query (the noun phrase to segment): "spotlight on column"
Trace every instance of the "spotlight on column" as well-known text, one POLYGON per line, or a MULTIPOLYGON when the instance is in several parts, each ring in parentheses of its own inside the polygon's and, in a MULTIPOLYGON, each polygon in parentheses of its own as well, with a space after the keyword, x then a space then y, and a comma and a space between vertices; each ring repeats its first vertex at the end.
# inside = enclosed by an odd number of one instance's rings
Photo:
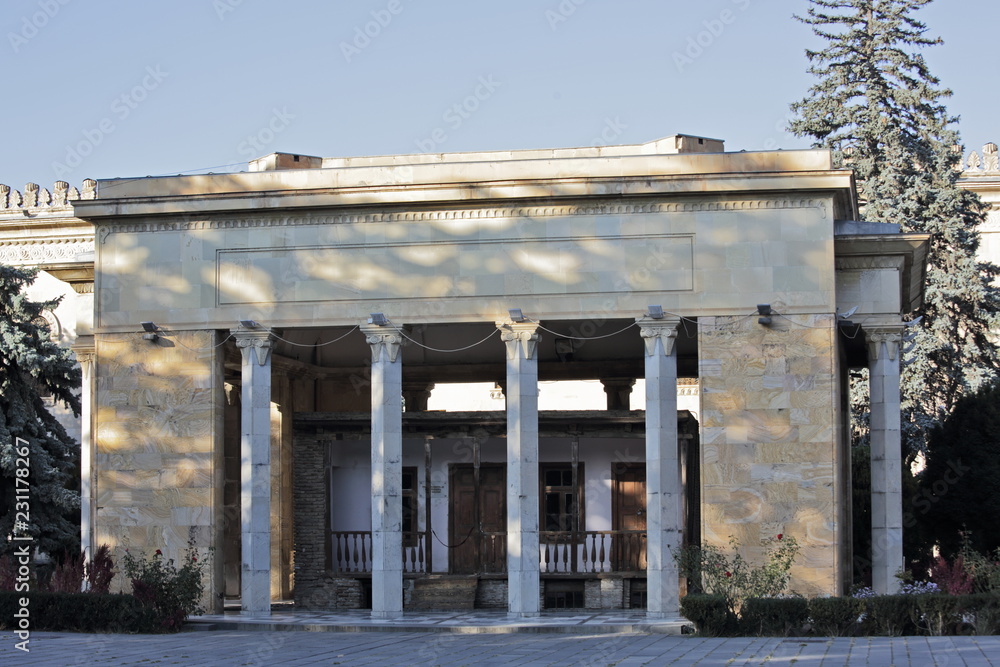
POLYGON ((647 316, 655 320, 659 320, 664 318, 664 312, 661 305, 649 305, 648 308, 647 316))
POLYGON ((371 313, 367 323, 372 324, 379 326, 385 326, 389 324, 388 320, 383 313, 371 313))
POLYGON ((240 326, 247 329, 256 329, 260 327, 259 323, 253 320, 247 319, 240 319, 239 322, 240 326))
POLYGON ((518 308, 519 309, 509 309, 509 315, 511 320, 516 323, 521 323, 526 321, 527 319, 523 314, 522 310, 518 308))
POLYGON ((145 332, 142 337, 145 340, 154 342, 158 340, 159 336, 157 332, 160 330, 160 327, 151 321, 147 321, 145 322, 141 322, 144 332, 145 332))
POLYGON ((919 316, 911 321, 903 322, 903 327, 912 327, 917 326, 920 322, 924 316, 919 316))
POLYGON ((759 316, 758 323, 766 326, 772 323, 771 317, 772 311, 770 304, 758 304, 757 309, 759 316))

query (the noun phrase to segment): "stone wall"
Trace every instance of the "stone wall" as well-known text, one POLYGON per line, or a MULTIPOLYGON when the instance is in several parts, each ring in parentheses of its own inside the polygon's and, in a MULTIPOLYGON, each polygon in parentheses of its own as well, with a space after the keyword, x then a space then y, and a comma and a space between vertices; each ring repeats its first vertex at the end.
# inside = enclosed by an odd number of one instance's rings
POLYGON ((125 549, 151 556, 158 548, 166 559, 181 563, 189 546, 197 548, 199 562, 208 563, 204 602, 209 609, 221 609, 222 575, 221 539, 224 521, 222 495, 222 427, 224 392, 221 358, 216 350, 217 334, 213 331, 175 332, 153 341, 142 340, 142 334, 96 334, 96 466, 97 544, 110 544, 119 563, 125 549))
POLYGON ((844 574, 838 575, 842 539, 850 539, 840 521, 844 499, 836 492, 843 474, 840 436, 840 368, 833 315, 773 317, 771 325, 759 325, 756 316, 699 318, 699 360, 702 389, 702 437, 703 541, 725 547, 732 536, 746 546, 746 557, 761 562, 760 540, 780 534, 794 536, 802 547, 792 573, 791 589, 804 595, 841 594, 844 574))

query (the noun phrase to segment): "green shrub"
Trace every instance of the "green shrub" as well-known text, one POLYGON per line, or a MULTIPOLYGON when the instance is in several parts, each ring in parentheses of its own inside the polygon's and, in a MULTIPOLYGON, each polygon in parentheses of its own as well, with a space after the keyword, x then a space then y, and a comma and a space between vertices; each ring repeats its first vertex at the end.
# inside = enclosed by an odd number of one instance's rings
POLYGON ((754 597, 775 597, 784 593, 790 577, 790 568, 800 548, 793 537, 778 534, 775 538, 761 540, 764 551, 763 564, 752 564, 743 557, 740 546, 735 538, 731 538, 729 553, 713 545, 693 545, 673 552, 673 556, 682 577, 687 579, 693 592, 721 595, 727 600, 731 612, 737 613, 745 600, 754 597))
POLYGON ((898 636, 916 634, 917 629, 915 621, 919 616, 918 600, 927 595, 879 595, 864 600, 865 606, 865 613, 864 630, 865 634, 885 636, 898 636))
POLYGON ((721 595, 703 594, 689 594, 681 599, 680 607, 682 615, 693 623, 698 633, 704 636, 728 636, 734 634, 738 628, 738 622, 725 597, 721 595))
POLYGON ((0 592, 0 629, 15 629, 14 616, 21 608, 20 599, 26 597, 29 601, 28 608, 30 628, 36 630, 86 632, 143 633, 164 632, 163 628, 153 611, 144 607, 135 597, 125 594, 105 594, 34 592, 26 593, 0 592))
POLYGON ((752 597, 745 600, 740 612, 740 626, 744 634, 751 634, 761 636, 788 636, 801 634, 808 619, 808 603, 804 598, 798 597, 776 598, 752 597))
POLYGON ((813 632, 818 635, 835 637, 844 636, 853 636, 859 630, 859 618, 864 610, 864 606, 861 600, 851 597, 829 597, 827 598, 815 598, 809 601, 808 606, 809 615, 812 621, 813 632))
POLYGON ((126 550, 123 560, 124 571, 132 586, 132 594, 146 607, 155 611, 164 629, 168 631, 179 631, 186 617, 192 614, 200 614, 204 611, 199 604, 203 591, 202 570, 193 549, 189 549, 180 569, 176 568, 173 559, 165 560, 158 548, 152 558, 137 558, 126 550))
POLYGON ((1000 634, 1000 595, 993 593, 979 593, 961 596, 961 609, 962 619, 970 631, 977 635, 995 635, 1000 634))
POLYGON ((958 630, 962 623, 963 600, 964 596, 941 594, 927 594, 916 596, 915 601, 918 612, 913 619, 918 628, 925 633, 932 636, 944 636, 958 634, 958 630))

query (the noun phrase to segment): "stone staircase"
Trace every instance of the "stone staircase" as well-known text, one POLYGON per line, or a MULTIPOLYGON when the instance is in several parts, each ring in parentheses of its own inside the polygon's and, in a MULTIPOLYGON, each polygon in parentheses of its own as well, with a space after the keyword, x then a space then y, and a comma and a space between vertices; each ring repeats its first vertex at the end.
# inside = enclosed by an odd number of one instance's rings
POLYGON ((431 575, 414 579, 412 588, 407 606, 407 610, 445 611, 474 609, 478 580, 477 575, 431 575))

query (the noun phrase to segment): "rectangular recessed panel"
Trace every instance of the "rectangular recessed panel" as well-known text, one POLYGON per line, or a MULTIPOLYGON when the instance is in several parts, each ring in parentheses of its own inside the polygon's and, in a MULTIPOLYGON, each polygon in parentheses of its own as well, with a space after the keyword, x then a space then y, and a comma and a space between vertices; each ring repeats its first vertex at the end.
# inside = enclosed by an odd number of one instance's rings
POLYGON ((530 240, 508 239, 399 244, 373 243, 301 247, 218 250, 217 255, 218 304, 279 303, 399 299, 565 295, 689 291, 693 289, 693 237, 689 235, 644 235, 608 238, 594 236, 530 240))

